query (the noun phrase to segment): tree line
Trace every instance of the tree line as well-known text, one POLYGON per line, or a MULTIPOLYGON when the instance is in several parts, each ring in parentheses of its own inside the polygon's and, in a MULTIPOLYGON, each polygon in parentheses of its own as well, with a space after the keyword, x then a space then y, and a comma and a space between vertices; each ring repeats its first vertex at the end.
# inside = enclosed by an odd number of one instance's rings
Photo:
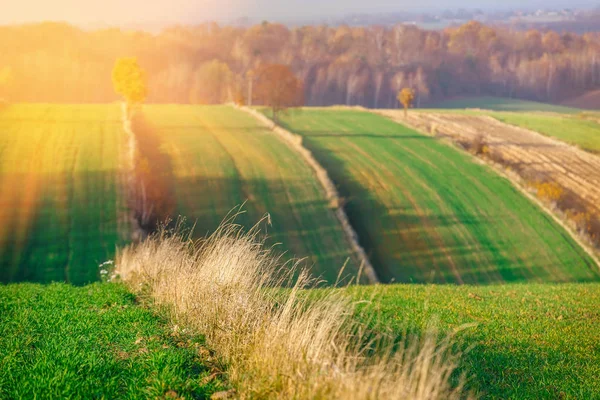
POLYGON ((372 107, 397 107, 398 93, 403 87, 412 89, 416 106, 450 97, 469 95, 495 95, 545 101, 559 101, 600 87, 600 33, 580 34, 533 31, 514 31, 500 27, 492 27, 473 22, 439 31, 429 31, 406 25, 391 27, 308 26, 295 28, 265 22, 248 28, 221 26, 214 23, 166 29, 158 34, 111 29, 87 31, 62 23, 49 23, 0 27, 0 68, 10 70, 10 80, 0 85, 0 97, 15 101, 82 102, 104 102, 117 100, 110 78, 115 60, 121 57, 135 57, 146 73, 148 102, 197 103, 211 104, 227 101, 250 102, 255 94, 252 89, 265 65, 285 65, 290 67, 302 87, 302 101, 309 105, 345 104, 372 107))

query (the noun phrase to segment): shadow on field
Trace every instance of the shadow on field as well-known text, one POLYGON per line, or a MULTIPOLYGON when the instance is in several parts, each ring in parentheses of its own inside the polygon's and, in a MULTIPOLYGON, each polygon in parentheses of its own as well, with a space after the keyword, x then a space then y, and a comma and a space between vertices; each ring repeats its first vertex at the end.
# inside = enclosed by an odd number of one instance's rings
POLYGON ((175 207, 174 176, 170 157, 161 148, 161 142, 156 130, 146 119, 143 112, 136 112, 132 118, 132 129, 136 137, 137 149, 134 169, 133 186, 130 190, 130 206, 139 225, 145 232, 150 233, 154 232, 160 224, 172 215, 175 207))
POLYGON ((432 140, 436 140, 436 138, 428 136, 422 135, 386 135, 366 133, 359 133, 353 134, 339 133, 328 131, 311 131, 304 134, 306 138, 315 137, 338 138, 340 137, 345 138, 360 138, 383 139, 390 139, 397 140, 408 139, 429 141, 432 140))
MULTIPOLYGON (((372 191, 350 176, 347 165, 341 155, 326 149, 313 140, 313 135, 309 133, 304 136, 305 146, 311 150, 318 161, 329 173, 345 203, 344 208, 361 244, 369 256, 382 282, 454 284, 476 284, 480 285, 513 282, 595 282, 600 280, 600 275, 595 266, 585 260, 583 250, 571 248, 565 243, 565 255, 560 255, 560 265, 550 264, 550 258, 542 258, 547 253, 555 250, 547 246, 528 250, 509 237, 496 235, 495 227, 506 230, 506 219, 516 217, 509 215, 482 213, 475 207, 468 207, 452 199, 454 187, 441 185, 436 192, 452 206, 453 214, 441 213, 430 205, 424 204, 420 214, 409 208, 390 209, 389 204, 384 204, 372 191), (536 252, 541 253, 542 257, 536 257, 536 252), (464 238, 460 232, 468 232, 464 238)), ((346 135, 352 139, 362 135, 346 135)), ((516 230, 520 222, 515 221, 516 230)), ((456 173, 448 170, 448 174, 456 173)))
POLYGON ((116 171, 86 172, 59 174, 2 174, 3 182, 17 182, 12 189, 12 198, 5 198, 0 205, 0 221, 3 227, 0 231, 0 282, 34 282, 47 283, 61 280, 78 286, 99 280, 99 264, 114 258, 115 249, 129 242, 130 237, 126 219, 126 210, 118 210, 118 193, 119 177, 116 171), (32 187, 36 188, 35 193, 29 193, 32 187))
POLYGON ((174 178, 173 184, 177 193, 177 202, 170 219, 182 216, 186 217, 185 226, 193 229, 194 237, 202 238, 216 230, 225 218, 242 205, 241 212, 234 220, 247 231, 262 220, 259 226, 260 236, 266 238, 266 246, 273 249, 278 254, 283 254, 281 260, 302 259, 302 264, 311 268, 314 275, 319 276, 330 283, 334 283, 338 277, 338 273, 345 263, 350 259, 343 276, 357 275, 358 268, 338 221, 324 197, 314 185, 312 178, 308 181, 300 179, 245 179, 241 177, 233 177, 226 179, 221 176, 207 176, 199 173, 195 175, 190 170, 190 176, 174 178), (263 219, 268 213, 268 219, 263 219))

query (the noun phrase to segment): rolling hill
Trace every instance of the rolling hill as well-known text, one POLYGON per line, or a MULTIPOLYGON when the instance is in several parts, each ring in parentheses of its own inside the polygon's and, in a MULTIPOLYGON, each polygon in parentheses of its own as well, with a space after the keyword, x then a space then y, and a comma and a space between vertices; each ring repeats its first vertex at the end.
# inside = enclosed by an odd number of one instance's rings
POLYGON ((463 97, 451 99, 431 104, 426 108, 443 109, 477 109, 497 111, 530 112, 545 112, 568 113, 576 113, 582 111, 575 107, 571 107, 564 105, 557 105, 532 101, 500 97, 482 96, 480 97, 463 97))
POLYGON ((563 229, 508 182, 460 151, 382 117, 362 111, 307 108, 283 118, 283 126, 305 137, 305 144, 328 171, 347 201, 346 210, 382 281, 446 283, 560 282, 596 281, 599 277, 598 267, 563 229))
POLYGON ((120 160, 124 147, 120 108, 116 105, 58 105, 29 104, 9 106, 0 112, 0 282, 23 281, 49 282, 62 281, 78 284, 99 280, 99 264, 113 257, 117 246, 126 243, 130 237, 125 198, 120 192, 120 160))
POLYGON ((195 224, 195 234, 201 237, 217 228, 225 216, 235 207, 243 204, 244 213, 235 221, 250 228, 268 212, 270 225, 265 227, 270 245, 281 243, 276 249, 287 252, 284 258, 303 257, 315 274, 332 283, 336 280, 340 269, 347 263, 344 275, 356 275, 359 268, 342 229, 310 167, 285 143, 249 115, 228 106, 185 106, 147 105, 144 109, 146 135, 154 136, 169 160, 163 167, 163 172, 172 183, 172 195, 176 205, 173 215, 183 215, 195 224))
POLYGON ((600 284, 511 284, 499 286, 397 285, 351 288, 345 291, 355 299, 363 302, 361 318, 373 326, 379 326, 402 338, 407 331, 420 331, 433 320, 444 334, 463 329, 457 336, 458 347, 469 350, 463 355, 463 371, 469 375, 468 387, 485 399, 596 399, 600 394, 600 351, 598 347, 600 340, 600 314, 597 305, 600 301, 600 284))

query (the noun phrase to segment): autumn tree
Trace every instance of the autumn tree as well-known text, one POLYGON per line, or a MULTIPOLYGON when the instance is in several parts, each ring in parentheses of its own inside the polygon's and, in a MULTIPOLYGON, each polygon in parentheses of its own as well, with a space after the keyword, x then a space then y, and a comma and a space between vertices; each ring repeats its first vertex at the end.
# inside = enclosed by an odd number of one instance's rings
POLYGON ((277 121, 279 114, 288 108, 303 105, 303 84, 294 74, 288 66, 277 64, 271 64, 260 67, 256 73, 256 79, 254 95, 262 104, 269 106, 272 110, 274 120, 277 121))
POLYGON ((192 103, 213 104, 217 104, 229 100, 233 97, 232 90, 232 79, 233 75, 229 67, 226 63, 215 59, 204 64, 196 71, 190 95, 190 100, 192 103))
POLYGON ((398 100, 402 105, 404 109, 404 115, 406 118, 408 108, 412 106, 415 96, 414 91, 410 88, 403 88, 399 93, 397 97, 398 100))
POLYGON ((115 92, 123 96, 129 108, 133 105, 142 103, 147 98, 147 86, 146 73, 140 66, 136 58, 132 57, 130 58, 119 58, 116 62, 112 72, 112 79, 115 92))

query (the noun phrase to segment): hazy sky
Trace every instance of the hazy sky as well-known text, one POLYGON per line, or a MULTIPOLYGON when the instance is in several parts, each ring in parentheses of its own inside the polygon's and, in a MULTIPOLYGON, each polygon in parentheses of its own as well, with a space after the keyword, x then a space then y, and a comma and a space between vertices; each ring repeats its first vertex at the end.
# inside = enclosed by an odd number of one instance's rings
POLYGON ((353 13, 371 13, 401 11, 428 11, 463 8, 479 8, 483 9, 532 8, 591 6, 599 4, 598 0, 504 0, 500 3, 496 0, 458 0, 441 2, 437 0, 408 1, 404 0, 233 0, 101 0, 97 1, 83 0, 0 0, 0 23, 15 23, 47 20, 64 21, 80 24, 92 23, 118 24, 139 22, 143 23, 154 22, 159 23, 172 22, 191 23, 214 19, 225 21, 247 16, 252 18, 289 20, 299 18, 314 17, 341 16, 353 13))

